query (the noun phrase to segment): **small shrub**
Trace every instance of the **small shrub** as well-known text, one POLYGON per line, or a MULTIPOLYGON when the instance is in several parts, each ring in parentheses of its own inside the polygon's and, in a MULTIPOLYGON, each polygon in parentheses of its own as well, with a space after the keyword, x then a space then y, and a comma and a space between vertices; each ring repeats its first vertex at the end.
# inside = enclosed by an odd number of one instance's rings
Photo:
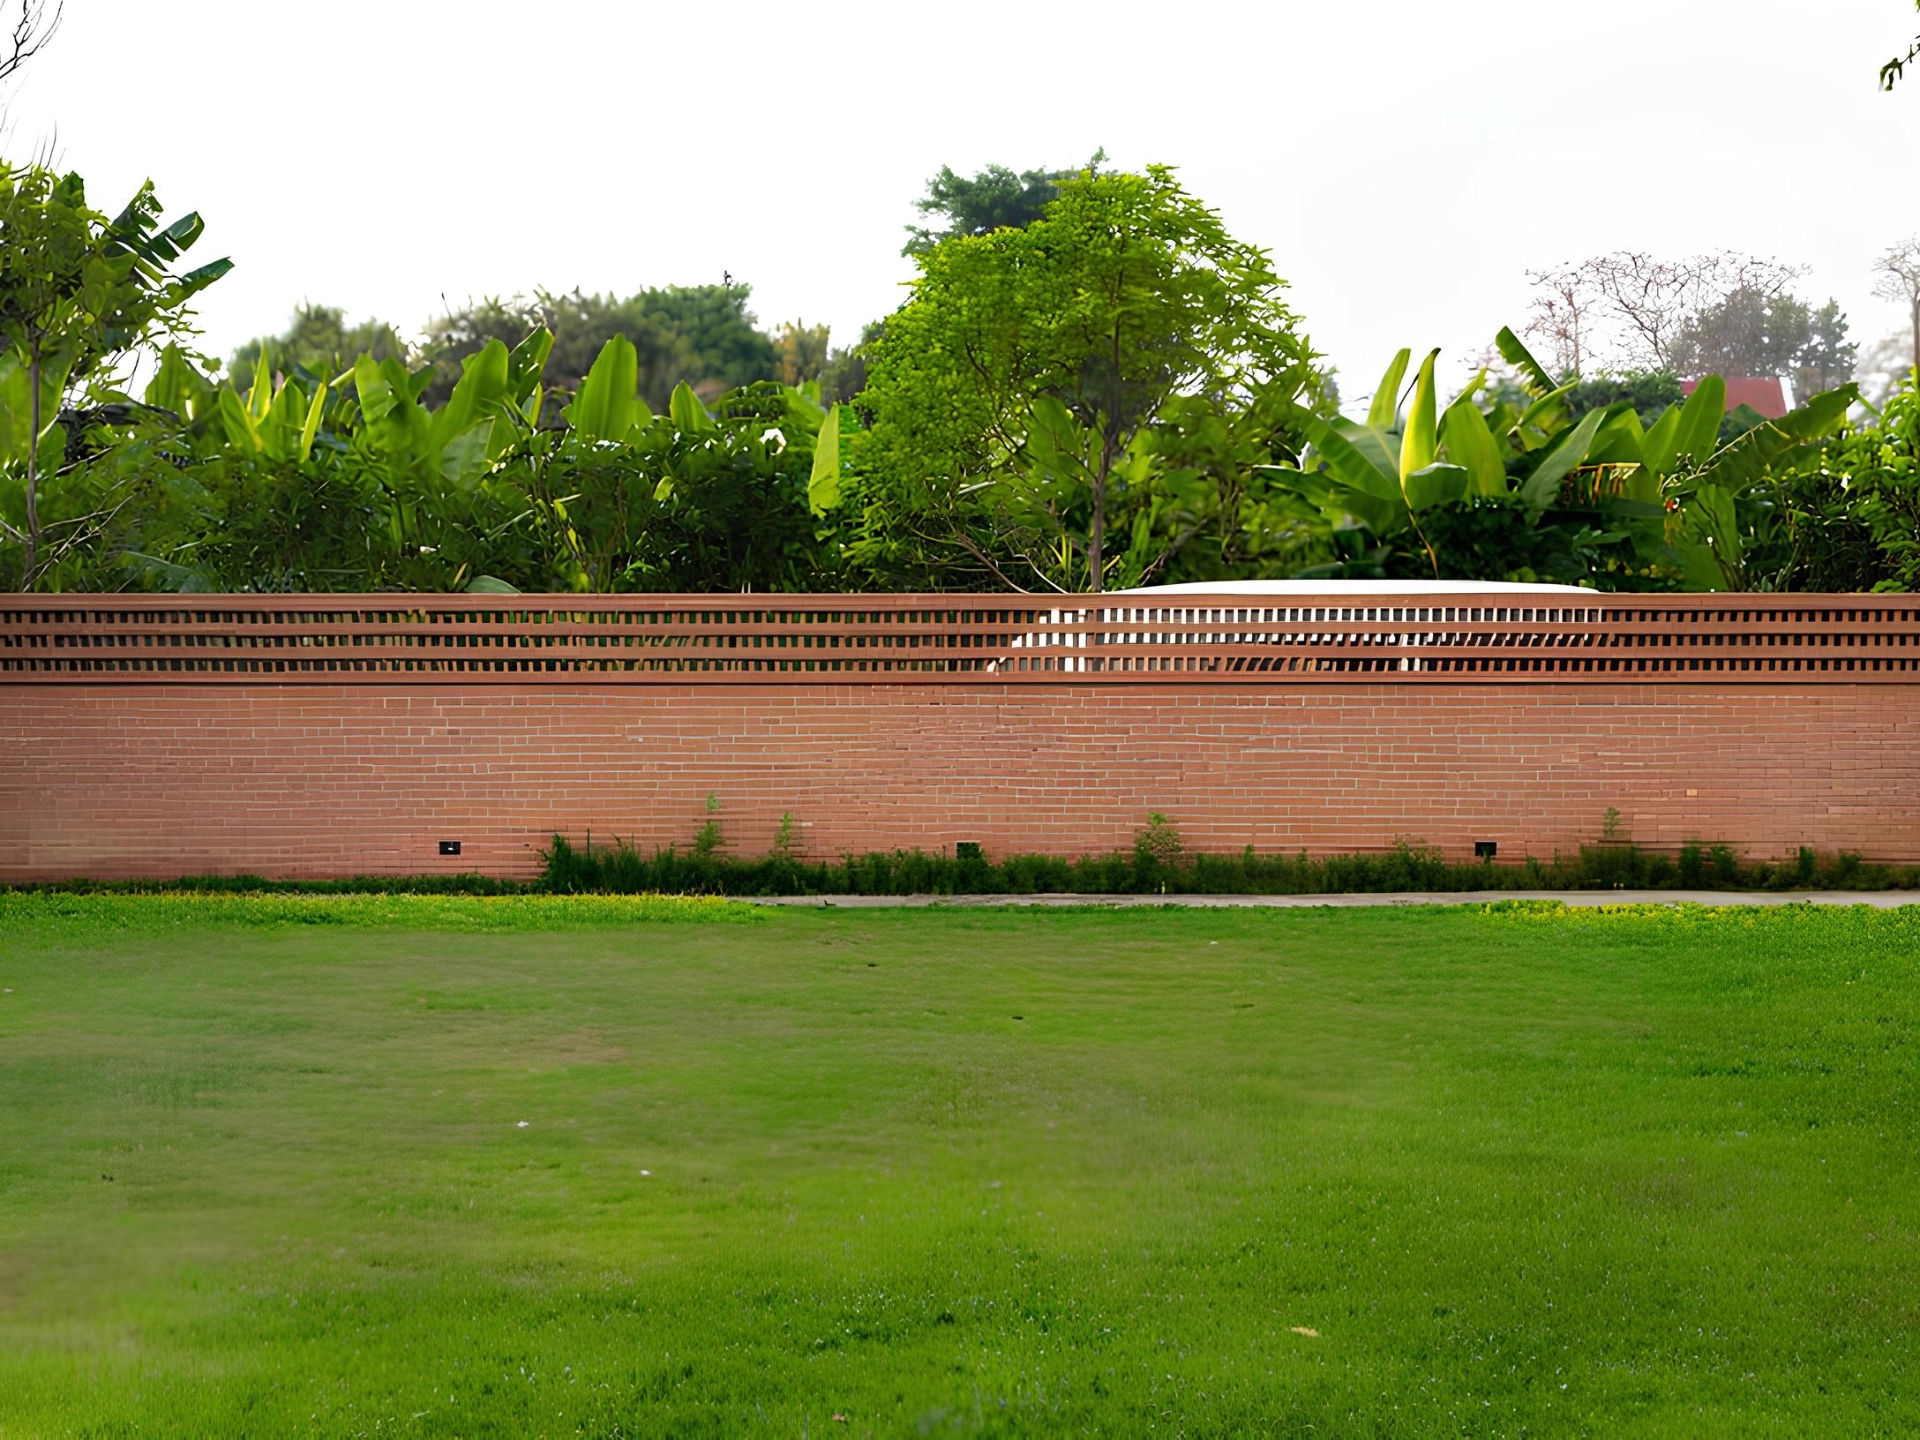
POLYGON ((1703 881, 1703 852, 1699 841, 1687 841, 1681 848, 1677 866, 1681 885, 1688 887, 1698 887, 1703 881))
POLYGON ((707 861, 723 848, 725 843, 718 816, 721 807, 717 793, 710 792, 706 799, 707 819, 697 834, 693 843, 693 854, 698 861, 707 861))

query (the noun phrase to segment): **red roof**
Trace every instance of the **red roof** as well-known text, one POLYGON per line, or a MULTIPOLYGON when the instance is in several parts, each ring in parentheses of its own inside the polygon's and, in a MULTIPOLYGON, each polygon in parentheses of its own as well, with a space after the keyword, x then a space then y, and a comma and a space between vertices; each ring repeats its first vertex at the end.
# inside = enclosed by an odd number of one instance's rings
MULTIPOLYGON (((1726 394, 1726 408, 1729 413, 1744 404, 1768 419, 1784 417, 1788 410, 1784 388, 1780 379, 1776 377, 1750 378, 1725 378, 1726 394)), ((1685 395, 1691 396, 1699 382, 1694 380, 1681 381, 1681 389, 1685 395)))

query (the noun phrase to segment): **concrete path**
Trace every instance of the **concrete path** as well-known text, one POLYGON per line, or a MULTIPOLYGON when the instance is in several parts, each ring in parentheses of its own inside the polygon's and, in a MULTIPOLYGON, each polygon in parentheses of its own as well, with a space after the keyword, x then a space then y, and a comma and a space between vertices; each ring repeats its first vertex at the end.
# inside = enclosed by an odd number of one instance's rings
POLYGON ((1127 908, 1165 906, 1204 908, 1256 908, 1353 907, 1482 904, 1504 900, 1549 900, 1576 906, 1638 904, 1722 906, 1808 904, 1893 908, 1920 904, 1920 891, 1816 891, 1756 892, 1654 890, 1619 890, 1611 891, 1503 891, 1302 895, 1070 895, 858 896, 742 897, 759 904, 837 908, 1001 907, 1010 906, 1053 907, 1094 906, 1127 908))

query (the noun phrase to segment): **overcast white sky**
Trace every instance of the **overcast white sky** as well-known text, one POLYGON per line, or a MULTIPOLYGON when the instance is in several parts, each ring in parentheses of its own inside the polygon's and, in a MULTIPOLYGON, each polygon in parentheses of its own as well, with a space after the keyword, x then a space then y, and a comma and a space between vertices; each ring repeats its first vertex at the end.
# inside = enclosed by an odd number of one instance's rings
POLYGON ((1871 297, 1870 261, 1889 241, 1920 229, 1920 77, 1890 96, 1875 90, 1876 67, 1920 28, 1905 0, 1621 0, 1604 5, 1376 0, 1137 4, 978 0, 962 5, 667 5, 631 0, 509 5, 486 0, 341 0, 319 9, 235 0, 67 0, 66 27, 14 90, 5 149, 17 158, 50 143, 106 209, 150 175, 171 213, 197 207, 209 223, 195 261, 231 254, 238 268, 204 297, 207 344, 216 353, 282 324, 303 298, 389 319, 411 334, 447 300, 547 286, 630 292, 645 285, 747 279, 760 320, 827 320, 842 343, 896 303, 911 266, 898 255, 913 200, 936 167, 1068 165, 1103 145, 1116 164, 1172 163, 1239 235, 1270 249, 1315 342, 1338 363, 1348 395, 1368 390, 1394 347, 1440 345, 1462 365, 1526 310, 1524 270, 1623 246, 1675 253, 1726 246, 1813 266, 1802 293, 1839 298, 1867 343, 1897 327, 1899 315, 1871 297))

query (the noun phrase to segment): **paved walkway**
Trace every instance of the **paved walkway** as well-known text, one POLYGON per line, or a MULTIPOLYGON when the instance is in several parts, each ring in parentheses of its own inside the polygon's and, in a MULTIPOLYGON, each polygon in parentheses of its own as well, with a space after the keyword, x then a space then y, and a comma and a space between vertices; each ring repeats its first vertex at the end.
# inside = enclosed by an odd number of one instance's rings
POLYGON ((1920 904, 1920 891, 1820 891, 1754 892, 1655 890, 1617 890, 1613 891, 1500 891, 1299 895, 1060 895, 857 896, 743 897, 760 904, 841 908, 995 907, 1014 906, 1051 907, 1092 906, 1122 907, 1267 908, 1462 905, 1508 900, 1558 900, 1572 906, 1641 904, 1718 906, 1808 904, 1893 908, 1920 904))

